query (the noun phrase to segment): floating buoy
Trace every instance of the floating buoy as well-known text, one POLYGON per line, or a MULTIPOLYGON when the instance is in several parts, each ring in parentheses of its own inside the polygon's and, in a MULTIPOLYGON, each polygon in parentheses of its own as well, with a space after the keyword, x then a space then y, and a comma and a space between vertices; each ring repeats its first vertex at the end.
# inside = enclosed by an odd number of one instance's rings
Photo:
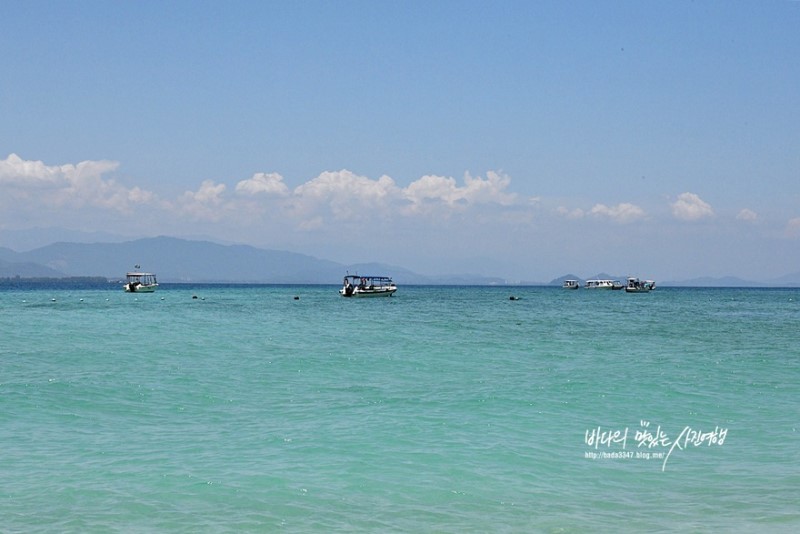
POLYGON ((294 296, 294 300, 298 300, 301 298, 298 296, 294 296))
POLYGON ((513 296, 513 295, 509 297, 509 300, 514 301, 519 300, 520 298, 516 296, 513 296))

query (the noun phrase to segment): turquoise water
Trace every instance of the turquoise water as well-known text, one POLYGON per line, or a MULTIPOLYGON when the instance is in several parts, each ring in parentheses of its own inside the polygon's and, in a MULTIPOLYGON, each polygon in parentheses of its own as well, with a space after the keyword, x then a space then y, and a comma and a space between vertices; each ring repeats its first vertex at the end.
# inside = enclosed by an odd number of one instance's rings
POLYGON ((800 290, 660 288, 651 294, 536 288, 401 287, 393 299, 340 299, 335 286, 283 287, 170 286, 148 295, 125 294, 120 290, 0 290, 0 532, 584 532, 604 526, 628 532, 655 531, 795 532, 800 528, 800 342, 800 290))

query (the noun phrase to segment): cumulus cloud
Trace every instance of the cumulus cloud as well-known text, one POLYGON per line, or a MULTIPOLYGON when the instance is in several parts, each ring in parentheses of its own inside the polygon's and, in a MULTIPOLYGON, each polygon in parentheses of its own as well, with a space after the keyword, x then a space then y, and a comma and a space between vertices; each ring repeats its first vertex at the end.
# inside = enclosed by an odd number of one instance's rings
POLYGON ((134 205, 157 202, 156 194, 137 187, 128 189, 106 175, 118 169, 119 163, 106 160, 81 162, 75 165, 71 164, 51 166, 39 161, 24 160, 16 154, 11 154, 4 160, 0 160, 0 184, 5 190, 7 198, 24 199, 40 206, 65 206, 75 208, 92 206, 124 212, 130 212, 134 205))
POLYGON ((319 210, 329 211, 336 220, 361 220, 371 215, 381 213, 398 195, 398 189, 393 179, 387 176, 381 176, 377 181, 345 170, 334 172, 326 172, 294 189, 289 207, 293 213, 303 219, 317 216, 319 210))
POLYGON ((757 213, 749 209, 743 209, 737 214, 736 219, 748 222, 755 222, 758 218, 757 213))
POLYGON ((67 174, 74 167, 70 165, 61 167, 57 166, 48 166, 40 161, 29 161, 23 160, 17 155, 12 153, 4 160, 0 161, 0 185, 23 188, 49 188, 68 185, 67 174))
POLYGON ((593 215, 608 218, 619 223, 629 223, 644 218, 645 214, 644 210, 634 204, 628 203, 622 203, 610 207, 603 204, 598 204, 593 207, 590 212, 593 215))
POLYGON ((512 204, 516 201, 517 195, 513 193, 506 193, 505 191, 510 184, 511 180, 507 175, 503 175, 490 171, 485 179, 478 177, 472 177, 468 172, 464 179, 465 185, 463 189, 463 195, 466 200, 472 204, 495 203, 501 205, 507 206, 512 204))
POLYGON ((714 212, 711 206, 694 193, 685 192, 679 195, 677 201, 671 204, 673 216, 681 220, 690 221, 698 220, 705 217, 713 216, 714 212))
MULTIPOLYGON (((150 209, 147 216, 154 224, 158 223, 157 212, 167 220, 226 222, 241 227, 266 223, 287 224, 308 231, 327 227, 332 222, 361 222, 378 219, 408 218, 420 215, 444 217, 477 206, 514 206, 523 210, 539 202, 538 198, 518 200, 517 194, 509 192, 511 179, 502 173, 488 172, 484 177, 465 174, 463 180, 427 174, 402 189, 389 175, 373 179, 346 170, 325 172, 291 190, 280 174, 261 172, 239 181, 232 187, 209 180, 171 200, 159 199, 156 194, 137 186, 127 188, 112 178, 120 163, 112 161, 86 161, 75 164, 47 165, 40 161, 27 161, 13 153, 0 161, 0 204, 15 208, 17 213, 34 213, 46 207, 54 218, 59 216, 58 207, 74 210, 91 207, 131 215, 139 207, 150 209)), ((492 210, 482 212, 502 218, 505 214, 492 210)), ((88 217, 89 212, 81 210, 88 217)))
POLYGON ((225 202, 224 195, 226 188, 225 184, 216 184, 211 180, 204 180, 197 191, 186 191, 180 198, 178 202, 181 212, 192 216, 193 218, 214 221, 219 221, 222 217, 224 212, 229 205, 225 202))
POLYGON ((289 189, 283 181, 283 177, 277 173, 256 173, 249 179, 238 182, 235 189, 237 193, 249 195, 256 195, 263 194, 281 196, 287 196, 289 193, 289 189))
POLYGON ((466 174, 464 178, 464 185, 460 187, 454 178, 431 175, 424 176, 410 184, 403 191, 403 198, 410 202, 410 211, 415 212, 439 206, 446 206, 450 208, 463 208, 470 205, 493 203, 506 206, 515 203, 517 198, 516 194, 505 192, 510 183, 510 177, 493 172, 488 172, 485 179, 466 174))

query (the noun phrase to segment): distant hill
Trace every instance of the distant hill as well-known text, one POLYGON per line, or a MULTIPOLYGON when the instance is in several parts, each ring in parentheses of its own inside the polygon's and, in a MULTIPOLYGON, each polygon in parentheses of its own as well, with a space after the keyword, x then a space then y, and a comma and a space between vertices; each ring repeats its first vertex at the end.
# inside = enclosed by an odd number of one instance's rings
POLYGON ((22 262, 8 261, 4 259, 0 259, 0 277, 8 278, 17 277, 24 277, 28 278, 43 277, 53 278, 66 276, 62 272, 31 262, 22 262))
POLYGON ((776 279, 771 282, 786 286, 796 287, 800 286, 800 271, 795 273, 786 275, 782 277, 776 279))
MULTIPOLYGON (((200 240, 191 240, 168 237, 158 237, 119 242, 79 243, 60 242, 25 252, 18 252, 0 246, 0 278, 36 278, 103 277, 113 280, 124 278, 125 274, 139 264, 143 270, 157 273, 160 282, 203 283, 339 284, 344 274, 391 275, 398 284, 413 285, 514 285, 501 278, 467 274, 432 276, 416 273, 402 267, 376 263, 346 265, 302 254, 276 250, 261 249, 245 245, 226 245, 200 240)), ((656 281, 659 287, 672 286, 695 287, 800 287, 800 271, 777 279, 754 282, 733 277, 717 278, 699 278, 682 281, 656 281)), ((578 279, 582 286, 586 278, 568 273, 545 284, 528 282, 524 285, 561 285, 564 279, 578 279)), ((620 280, 624 282, 625 277, 601 273, 587 278, 620 280)))
POLYGON ((468 284, 485 285, 499 283, 499 279, 470 275, 455 275, 451 277, 431 277, 415 273, 404 268, 380 264, 361 264, 347 265, 292 252, 261 249, 244 245, 223 245, 206 241, 196 241, 167 237, 155 237, 117 243, 57 243, 19 254, 6 248, 0 249, 0 268, 7 264, 4 276, 41 277, 100 276, 112 279, 121 279, 138 264, 142 270, 156 272, 160 282, 208 283, 220 282, 294 284, 338 284, 346 273, 392 276, 398 284, 468 284))

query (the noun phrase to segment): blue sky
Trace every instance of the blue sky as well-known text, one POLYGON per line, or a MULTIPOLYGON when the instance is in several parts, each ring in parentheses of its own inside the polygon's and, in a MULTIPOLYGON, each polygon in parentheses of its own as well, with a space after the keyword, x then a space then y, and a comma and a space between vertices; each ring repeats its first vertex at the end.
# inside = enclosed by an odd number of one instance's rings
POLYGON ((471 272, 542 282, 567 273, 588 276, 601 272, 661 279, 733 275, 753 279, 777 277, 800 269, 800 2, 91 2, 1 2, 0 34, 0 244, 25 249, 15 236, 36 227, 133 237, 164 235, 205 238, 294 251, 343 262, 383 261, 426 273, 471 272))

